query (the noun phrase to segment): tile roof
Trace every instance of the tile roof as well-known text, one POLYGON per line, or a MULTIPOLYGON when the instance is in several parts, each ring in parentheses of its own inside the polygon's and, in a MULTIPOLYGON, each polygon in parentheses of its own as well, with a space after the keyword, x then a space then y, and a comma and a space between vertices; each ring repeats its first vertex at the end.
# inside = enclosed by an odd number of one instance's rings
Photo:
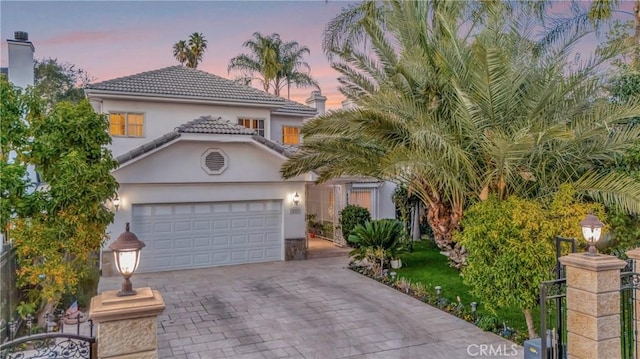
POLYGON ((255 130, 247 128, 241 125, 232 123, 219 117, 203 116, 184 124, 176 128, 176 131, 183 133, 221 134, 228 134, 251 135, 256 134, 255 130))
POLYGON ((140 156, 157 148, 181 136, 178 132, 170 132, 159 138, 147 143, 119 156, 117 156, 116 160, 120 165, 140 156))
POLYGON ((315 109, 305 105, 276 96, 249 86, 243 85, 231 80, 199 70, 177 65, 96 83, 87 85, 86 89, 91 90, 156 95, 202 98, 214 100, 271 104, 276 106, 281 105, 278 109, 287 112, 307 112, 311 115, 317 113, 315 109))
POLYGON ((307 112, 312 116, 316 115, 317 111, 316 109, 293 101, 282 98, 280 98, 284 101, 284 105, 276 110, 276 112, 288 112, 292 111, 301 112, 307 112))

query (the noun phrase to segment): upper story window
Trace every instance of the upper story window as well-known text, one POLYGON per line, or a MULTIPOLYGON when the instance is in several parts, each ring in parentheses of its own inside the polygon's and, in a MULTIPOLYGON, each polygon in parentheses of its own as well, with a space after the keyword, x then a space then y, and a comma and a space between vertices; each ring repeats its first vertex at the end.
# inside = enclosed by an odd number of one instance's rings
POLYGON ((144 137, 144 114, 139 113, 113 112, 109 114, 109 131, 112 136, 135 137, 144 137))
POLYGON ((294 145, 299 144, 299 128, 295 127, 282 126, 282 142, 283 144, 287 144, 294 145))
POLYGON ((265 133, 264 132, 264 120, 260 119, 239 119, 237 123, 247 128, 248 128, 256 130, 257 134, 260 136, 264 137, 265 133))

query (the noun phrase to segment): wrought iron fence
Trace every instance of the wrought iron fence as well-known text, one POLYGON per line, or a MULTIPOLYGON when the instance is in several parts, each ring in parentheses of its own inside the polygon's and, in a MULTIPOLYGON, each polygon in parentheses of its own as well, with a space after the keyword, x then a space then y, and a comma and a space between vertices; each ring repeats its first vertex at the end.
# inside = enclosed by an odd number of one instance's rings
POLYGON ((566 278, 563 278, 541 283, 540 298, 541 344, 542 359, 561 359, 566 358, 567 338, 566 293, 566 278))
POLYGON ((25 321, 27 334, 21 337, 16 337, 18 330, 18 321, 11 321, 8 326, 9 334, 9 341, 0 345, 0 359, 19 359, 56 358, 91 359, 95 357, 95 347, 96 341, 93 331, 94 324, 90 319, 88 322, 89 335, 81 335, 81 314, 80 311, 74 321, 77 322, 75 333, 64 332, 64 321, 61 317, 58 321, 51 320, 53 316, 47 314, 46 317, 45 333, 34 333, 33 321, 33 317, 28 316, 25 321))
POLYGON ((621 337, 620 336, 622 359, 637 359, 639 352, 637 333, 638 333, 637 313, 640 309, 637 305, 637 290, 640 289, 640 274, 635 272, 635 264, 633 260, 627 260, 627 266, 621 271, 621 280, 620 295, 621 305, 620 309, 621 337))
MULTIPOLYGON (((542 359, 563 359, 567 357, 567 319, 566 312, 567 308, 566 303, 566 275, 564 267, 558 260, 554 269, 555 280, 542 282, 540 286, 540 313, 541 343, 542 359)), ((557 236, 555 239, 556 255, 556 259, 568 252, 575 253, 577 249, 577 244, 575 238, 565 238, 557 236)))

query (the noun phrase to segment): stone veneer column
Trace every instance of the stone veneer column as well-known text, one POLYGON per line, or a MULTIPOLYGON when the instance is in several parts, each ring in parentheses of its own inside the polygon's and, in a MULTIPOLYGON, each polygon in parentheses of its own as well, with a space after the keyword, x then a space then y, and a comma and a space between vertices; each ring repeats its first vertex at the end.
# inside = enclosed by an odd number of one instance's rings
POLYGON ((582 253, 572 253, 559 259, 562 264, 566 266, 567 292, 567 300, 568 359, 613 358, 620 358, 621 354, 620 327, 620 271, 627 263, 610 255, 598 255, 592 256, 582 253))
MULTIPOLYGON (((640 328, 640 293, 636 293, 636 299, 634 313, 634 319, 636 328, 640 328)), ((640 262, 640 248, 636 248, 625 253, 629 258, 634 260, 636 264, 640 262)), ((635 344, 635 353, 634 358, 640 358, 640 345, 639 341, 635 341, 634 346, 635 344)), ((634 267, 634 272, 637 272, 637 268, 634 267)), ((633 289, 637 292, 639 289, 633 289)))
POLYGON ((97 325, 97 353, 98 359, 112 358, 117 359, 157 359, 157 316, 163 312, 165 308, 164 302, 158 291, 147 288, 136 289, 137 295, 121 297, 116 296, 117 291, 108 291, 92 298, 89 316, 97 325))

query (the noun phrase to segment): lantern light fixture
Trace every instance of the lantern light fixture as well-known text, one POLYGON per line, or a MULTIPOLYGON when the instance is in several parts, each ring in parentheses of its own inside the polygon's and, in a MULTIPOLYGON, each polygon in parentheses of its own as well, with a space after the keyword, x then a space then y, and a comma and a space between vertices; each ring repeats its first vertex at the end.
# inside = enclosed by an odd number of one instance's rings
POLYGON ((126 296, 135 295, 130 278, 136 270, 140 261, 140 251, 145 245, 144 241, 140 241, 134 233, 130 232, 130 227, 129 223, 126 223, 125 232, 120 235, 117 240, 109 245, 109 248, 113 251, 116 267, 118 271, 124 278, 121 291, 117 293, 117 296, 126 296))
POLYGON ((298 206, 300 201, 300 197, 298 193, 296 191, 292 198, 292 202, 293 202, 295 206, 298 206))
POLYGON ((600 239, 604 225, 591 211, 586 217, 580 224, 582 228, 582 234, 585 239, 589 244, 588 255, 597 255, 597 251, 595 247, 595 243, 600 239))
POLYGON ((118 211, 120 204, 120 199, 116 191, 115 197, 112 202, 116 212, 118 211))

